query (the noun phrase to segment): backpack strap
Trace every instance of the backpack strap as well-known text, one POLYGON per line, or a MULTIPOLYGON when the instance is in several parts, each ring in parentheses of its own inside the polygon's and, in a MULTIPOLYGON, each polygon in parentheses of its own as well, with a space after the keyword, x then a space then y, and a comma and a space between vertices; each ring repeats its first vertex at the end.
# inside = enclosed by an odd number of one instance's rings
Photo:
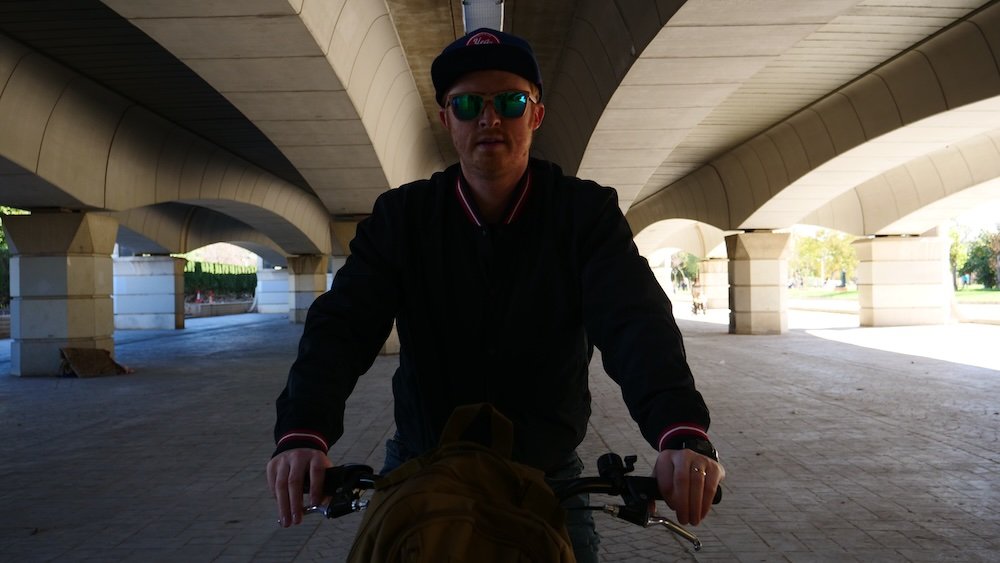
POLYGON ((491 442, 488 446, 496 453, 507 459, 511 457, 513 449, 513 425, 511 421, 488 403, 478 403, 456 407, 450 416, 443 430, 440 440, 439 445, 461 441, 465 433, 478 421, 488 416, 490 428, 491 442))

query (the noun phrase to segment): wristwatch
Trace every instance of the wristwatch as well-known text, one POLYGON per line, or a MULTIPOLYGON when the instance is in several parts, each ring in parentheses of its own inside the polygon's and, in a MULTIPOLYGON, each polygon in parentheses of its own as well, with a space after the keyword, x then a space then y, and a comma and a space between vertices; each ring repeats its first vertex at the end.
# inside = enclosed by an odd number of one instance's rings
POLYGON ((710 441, 701 438, 692 437, 681 440, 674 449, 688 449, 700 454, 704 455, 718 462, 719 462, 719 454, 710 441))

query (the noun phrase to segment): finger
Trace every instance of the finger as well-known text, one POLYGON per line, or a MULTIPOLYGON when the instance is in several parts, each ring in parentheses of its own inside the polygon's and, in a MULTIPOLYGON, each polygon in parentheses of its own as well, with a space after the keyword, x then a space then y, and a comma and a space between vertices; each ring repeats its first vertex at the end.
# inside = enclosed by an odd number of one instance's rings
POLYGON ((291 518, 290 523, 296 525, 302 522, 303 511, 303 496, 304 480, 303 476, 307 468, 300 465, 302 464, 295 464, 290 467, 286 482, 289 510, 291 518))
POLYGON ((275 478, 272 485, 275 495, 278 508, 279 525, 285 529, 291 524, 291 515, 287 483, 289 467, 287 463, 279 463, 274 472, 275 478))
POLYGON ((321 504, 324 498, 323 492, 325 476, 325 467, 319 463, 311 463, 309 469, 309 478, 310 482, 309 493, 309 504, 313 506, 321 504))
POLYGON ((706 475, 705 469, 696 464, 692 464, 689 474, 691 480, 690 485, 688 503, 688 523, 695 525, 699 524, 702 518, 702 505, 704 494, 706 475))
POLYGON ((658 457, 654 467, 654 473, 661 497, 672 510, 674 506, 674 502, 672 498, 672 494, 675 487, 673 483, 674 478, 673 474, 674 470, 673 464, 669 457, 662 455, 658 457))
POLYGON ((271 493, 272 498, 276 498, 275 493, 276 465, 276 463, 273 458, 267 463, 266 469, 266 474, 267 484, 269 489, 271 493))
POLYGON ((700 507, 699 508, 700 520, 706 518, 711 508, 717 486, 718 487, 719 483, 717 474, 712 473, 706 476, 704 486, 702 490, 703 494, 700 507))
POLYGON ((693 473, 687 465, 680 465, 675 467, 674 476, 674 488, 672 496, 674 509, 679 523, 683 525, 690 523, 689 499, 693 473))
POLYGON ((724 467, 720 464, 716 462, 711 464, 708 469, 708 473, 705 484, 704 495, 702 509, 702 518, 706 518, 710 511, 715 498, 717 490, 721 485, 726 473, 724 467))

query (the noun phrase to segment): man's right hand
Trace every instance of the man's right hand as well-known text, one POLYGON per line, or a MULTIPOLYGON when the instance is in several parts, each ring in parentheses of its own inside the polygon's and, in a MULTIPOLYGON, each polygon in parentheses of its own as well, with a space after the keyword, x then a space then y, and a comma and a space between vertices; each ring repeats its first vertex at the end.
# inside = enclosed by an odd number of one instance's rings
POLYGON ((267 465, 267 479, 270 490, 278 505, 279 517, 279 525, 284 528, 301 523, 303 514, 303 494, 304 478, 308 473, 310 485, 309 505, 319 505, 323 499, 323 484, 326 468, 333 466, 326 454, 320 450, 305 448, 286 450, 272 458, 267 465))

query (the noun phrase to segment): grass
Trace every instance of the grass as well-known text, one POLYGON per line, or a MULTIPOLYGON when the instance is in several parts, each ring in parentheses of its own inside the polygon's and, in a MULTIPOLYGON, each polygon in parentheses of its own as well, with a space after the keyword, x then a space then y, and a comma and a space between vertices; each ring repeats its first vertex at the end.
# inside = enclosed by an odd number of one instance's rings
POLYGON ((792 299, 826 299, 849 300, 858 300, 858 290, 833 290, 822 288, 790 288, 788 297, 792 299))
POLYGON ((977 288, 973 286, 955 291, 956 300, 960 303, 972 303, 987 304, 991 303, 1000 304, 1000 289, 985 289, 980 286, 977 288))
MULTIPOLYGON (((820 288, 790 288, 788 296, 792 299, 822 299, 857 300, 858 296, 857 290, 839 291, 820 288)), ((971 286, 954 292, 958 303, 982 304, 1000 304, 1000 289, 985 289, 981 286, 971 286)))

